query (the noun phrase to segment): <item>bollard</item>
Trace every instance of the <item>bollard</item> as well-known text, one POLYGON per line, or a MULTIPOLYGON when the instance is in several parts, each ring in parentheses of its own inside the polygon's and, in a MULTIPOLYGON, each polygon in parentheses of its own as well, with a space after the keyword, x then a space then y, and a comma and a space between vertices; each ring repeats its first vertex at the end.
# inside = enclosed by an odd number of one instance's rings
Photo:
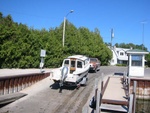
POLYGON ((137 81, 134 81, 133 90, 133 113, 135 113, 136 105, 136 93, 137 81))
POLYGON ((129 108, 128 113, 132 113, 133 109, 132 110, 133 104, 133 94, 130 94, 129 103, 129 108))

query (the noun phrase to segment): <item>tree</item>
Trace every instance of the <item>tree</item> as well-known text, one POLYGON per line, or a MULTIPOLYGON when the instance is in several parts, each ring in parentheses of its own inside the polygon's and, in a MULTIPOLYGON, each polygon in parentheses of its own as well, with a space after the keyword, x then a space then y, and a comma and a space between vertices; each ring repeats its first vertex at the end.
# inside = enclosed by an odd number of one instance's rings
POLYGON ((37 30, 32 28, 31 28, 21 23, 15 23, 10 15, 3 17, 2 13, 0 13, 0 25, 1 23, 0 30, 1 30, 0 35, 0 68, 38 68, 40 63, 40 53, 41 49, 45 49, 46 51, 45 63, 44 67, 60 67, 62 63, 63 59, 71 55, 78 54, 82 54, 91 57, 96 57, 100 60, 101 60, 102 65, 107 65, 112 56, 111 52, 104 43, 100 35, 100 31, 96 28, 92 31, 91 31, 87 28, 83 27, 77 28, 71 23, 67 20, 66 21, 65 45, 64 48, 62 44, 63 22, 59 26, 54 28, 50 28, 48 32, 46 29, 37 30))
POLYGON ((150 66, 150 53, 145 56, 146 62, 146 64, 149 68, 150 66))

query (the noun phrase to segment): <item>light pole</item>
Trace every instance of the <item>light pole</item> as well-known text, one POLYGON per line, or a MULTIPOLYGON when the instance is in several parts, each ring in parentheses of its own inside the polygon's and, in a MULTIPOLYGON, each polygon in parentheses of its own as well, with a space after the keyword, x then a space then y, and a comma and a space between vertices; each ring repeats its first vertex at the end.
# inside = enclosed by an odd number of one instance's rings
POLYGON ((63 46, 64 48, 65 36, 65 25, 67 16, 71 13, 75 12, 73 11, 75 10, 70 10, 70 12, 68 13, 67 14, 64 18, 64 19, 63 32, 63 46))

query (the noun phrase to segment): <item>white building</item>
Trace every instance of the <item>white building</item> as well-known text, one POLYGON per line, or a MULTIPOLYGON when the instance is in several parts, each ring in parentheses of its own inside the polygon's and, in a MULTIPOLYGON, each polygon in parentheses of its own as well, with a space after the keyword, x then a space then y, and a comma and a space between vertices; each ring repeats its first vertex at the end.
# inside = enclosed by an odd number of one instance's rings
POLYGON ((128 62, 128 57, 126 52, 131 49, 119 48, 118 48, 114 46, 115 47, 109 47, 109 49, 111 49, 113 56, 113 57, 110 62, 110 65, 123 64, 127 64, 128 62))
POLYGON ((142 50, 134 49, 135 50, 131 50, 127 51, 128 56, 129 60, 128 67, 128 74, 129 76, 144 77, 144 73, 145 63, 145 55, 150 53, 142 50))

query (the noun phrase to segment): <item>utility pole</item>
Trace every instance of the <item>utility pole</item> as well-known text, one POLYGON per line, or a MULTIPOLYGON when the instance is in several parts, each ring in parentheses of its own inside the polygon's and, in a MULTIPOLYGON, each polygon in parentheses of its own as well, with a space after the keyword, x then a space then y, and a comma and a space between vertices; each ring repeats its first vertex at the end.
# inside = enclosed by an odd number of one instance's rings
POLYGON ((114 32, 112 27, 111 32, 111 48, 112 46, 112 41, 114 37, 114 32))
POLYGON ((146 21, 143 21, 141 22, 142 26, 142 30, 143 28, 142 33, 142 50, 144 50, 144 26, 146 23, 146 21))

